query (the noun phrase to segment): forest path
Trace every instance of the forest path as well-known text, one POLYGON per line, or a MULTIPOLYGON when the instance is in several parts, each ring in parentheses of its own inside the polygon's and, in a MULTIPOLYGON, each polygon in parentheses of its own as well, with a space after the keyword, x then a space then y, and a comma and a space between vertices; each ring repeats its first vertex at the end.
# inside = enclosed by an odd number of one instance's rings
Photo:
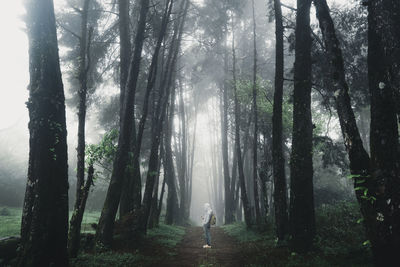
POLYGON ((196 266, 194 267, 203 266, 225 266, 227 267, 244 266, 243 258, 240 249, 240 244, 233 238, 229 236, 219 227, 211 227, 211 242, 212 248, 205 249, 203 247, 204 243, 205 245, 203 227, 188 227, 186 231, 184 238, 177 246, 177 255, 173 257, 172 262, 168 262, 165 266, 196 266))

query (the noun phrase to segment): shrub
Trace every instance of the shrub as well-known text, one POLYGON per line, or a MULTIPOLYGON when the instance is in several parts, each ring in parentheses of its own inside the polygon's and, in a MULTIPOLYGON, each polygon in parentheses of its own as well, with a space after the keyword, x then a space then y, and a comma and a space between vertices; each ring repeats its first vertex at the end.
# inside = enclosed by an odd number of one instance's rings
POLYGON ((362 222, 362 218, 357 202, 339 202, 331 205, 323 205, 316 210, 317 231, 316 244, 319 249, 326 255, 336 255, 338 254, 347 255, 355 253, 368 254, 370 249, 362 244, 367 240, 362 222))

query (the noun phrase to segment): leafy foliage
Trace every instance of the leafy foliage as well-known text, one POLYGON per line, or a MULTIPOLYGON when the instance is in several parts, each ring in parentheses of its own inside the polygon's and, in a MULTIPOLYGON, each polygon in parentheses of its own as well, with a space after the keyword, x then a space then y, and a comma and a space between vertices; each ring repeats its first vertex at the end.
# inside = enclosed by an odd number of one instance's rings
POLYGON ((341 141, 333 141, 330 137, 326 136, 314 136, 313 140, 314 146, 314 153, 320 154, 322 158, 323 168, 334 165, 340 168, 344 174, 349 168, 349 164, 344 146, 341 141))
POLYGON ((366 239, 358 205, 356 202, 339 202, 334 205, 324 205, 316 209, 317 234, 315 242, 315 248, 312 252, 302 255, 292 252, 287 247, 277 246, 275 239, 275 235, 272 230, 267 232, 258 232, 251 229, 247 229, 245 223, 239 223, 223 226, 224 231, 231 236, 240 241, 242 250, 248 261, 248 266, 263 266, 267 261, 269 266, 366 266, 371 266, 371 255, 370 248, 366 239))
POLYGON ((104 174, 110 173, 112 165, 117 149, 116 143, 118 138, 118 132, 115 128, 110 131, 105 133, 101 141, 97 144, 90 144, 86 146, 86 159, 87 165, 96 165, 104 170, 102 174, 105 176, 104 174))
POLYGON ((366 241, 366 237, 362 223, 361 216, 358 204, 354 202, 341 202, 334 205, 323 205, 316 210, 317 232, 316 244, 321 251, 326 255, 351 255, 356 256, 356 255, 369 257, 370 252, 368 246, 362 245, 366 241))

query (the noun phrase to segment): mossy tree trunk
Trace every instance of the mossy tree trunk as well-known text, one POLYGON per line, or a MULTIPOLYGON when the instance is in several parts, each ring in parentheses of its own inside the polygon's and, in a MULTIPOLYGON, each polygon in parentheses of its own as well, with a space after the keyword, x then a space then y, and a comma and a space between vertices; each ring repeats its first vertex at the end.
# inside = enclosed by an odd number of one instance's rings
POLYGON ((28 108, 30 117, 29 126, 30 137, 29 142, 29 158, 28 175, 21 226, 21 242, 18 266, 68 266, 67 240, 68 222, 68 176, 67 153, 67 138, 65 110, 65 100, 60 68, 53 1, 49 0, 26 1, 27 19, 27 29, 29 41, 29 66, 30 76, 28 108))
POLYGON ((400 155, 397 111, 396 94, 399 90, 400 34, 400 2, 396 0, 369 0, 368 5, 368 77, 371 100, 371 124, 370 133, 371 171, 373 190, 369 192, 370 196, 376 198, 374 203, 375 213, 375 224, 370 239, 374 256, 374 262, 376 266, 397 266, 400 259, 399 253, 400 249, 400 155))
POLYGON ((312 137, 313 135, 313 125, 311 115, 311 48, 312 44, 310 22, 310 12, 311 0, 297 0, 297 10, 295 36, 296 40, 295 45, 294 80, 293 111, 293 123, 292 150, 290 162, 291 171, 290 173, 291 177, 290 218, 291 241, 293 249, 299 252, 305 252, 311 249, 316 231, 315 226, 315 217, 313 187, 312 137))
POLYGON ((116 214, 120 201, 125 172, 128 161, 128 154, 131 144, 132 132, 134 120, 132 118, 133 114, 136 88, 140 66, 142 50, 144 41, 147 15, 149 8, 149 0, 140 0, 140 11, 138 27, 135 39, 135 47, 132 59, 130 63, 130 68, 124 93, 123 104, 120 116, 121 117, 117 153, 114 161, 112 174, 103 209, 99 221, 98 227, 96 233, 96 247, 101 250, 111 246, 115 219, 116 214))
POLYGON ((279 241, 284 241, 288 234, 288 221, 287 198, 287 189, 285 171, 285 161, 283 151, 283 137, 282 114, 283 96, 284 74, 284 42, 283 38, 284 32, 281 3, 280 0, 274 0, 275 22, 276 49, 275 72, 275 86, 273 107, 272 130, 272 154, 273 162, 274 196, 275 223, 276 227, 276 233, 279 241))
POLYGON ((94 168, 91 164, 88 169, 88 176, 86 182, 84 186, 80 191, 80 198, 79 196, 80 202, 77 206, 75 206, 70 222, 69 234, 68 239, 68 250, 70 258, 75 258, 78 254, 80 246, 80 239, 81 225, 83 217, 90 188, 93 184, 94 174, 94 168))

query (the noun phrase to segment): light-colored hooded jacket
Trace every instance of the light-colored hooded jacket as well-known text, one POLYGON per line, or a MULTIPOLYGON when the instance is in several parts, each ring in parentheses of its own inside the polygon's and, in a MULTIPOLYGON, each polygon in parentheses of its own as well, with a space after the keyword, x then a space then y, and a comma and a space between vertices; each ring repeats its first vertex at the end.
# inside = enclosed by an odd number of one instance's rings
POLYGON ((210 221, 211 217, 212 211, 211 207, 209 203, 205 203, 204 205, 204 209, 203 222, 202 220, 203 225, 207 224, 210 221))

